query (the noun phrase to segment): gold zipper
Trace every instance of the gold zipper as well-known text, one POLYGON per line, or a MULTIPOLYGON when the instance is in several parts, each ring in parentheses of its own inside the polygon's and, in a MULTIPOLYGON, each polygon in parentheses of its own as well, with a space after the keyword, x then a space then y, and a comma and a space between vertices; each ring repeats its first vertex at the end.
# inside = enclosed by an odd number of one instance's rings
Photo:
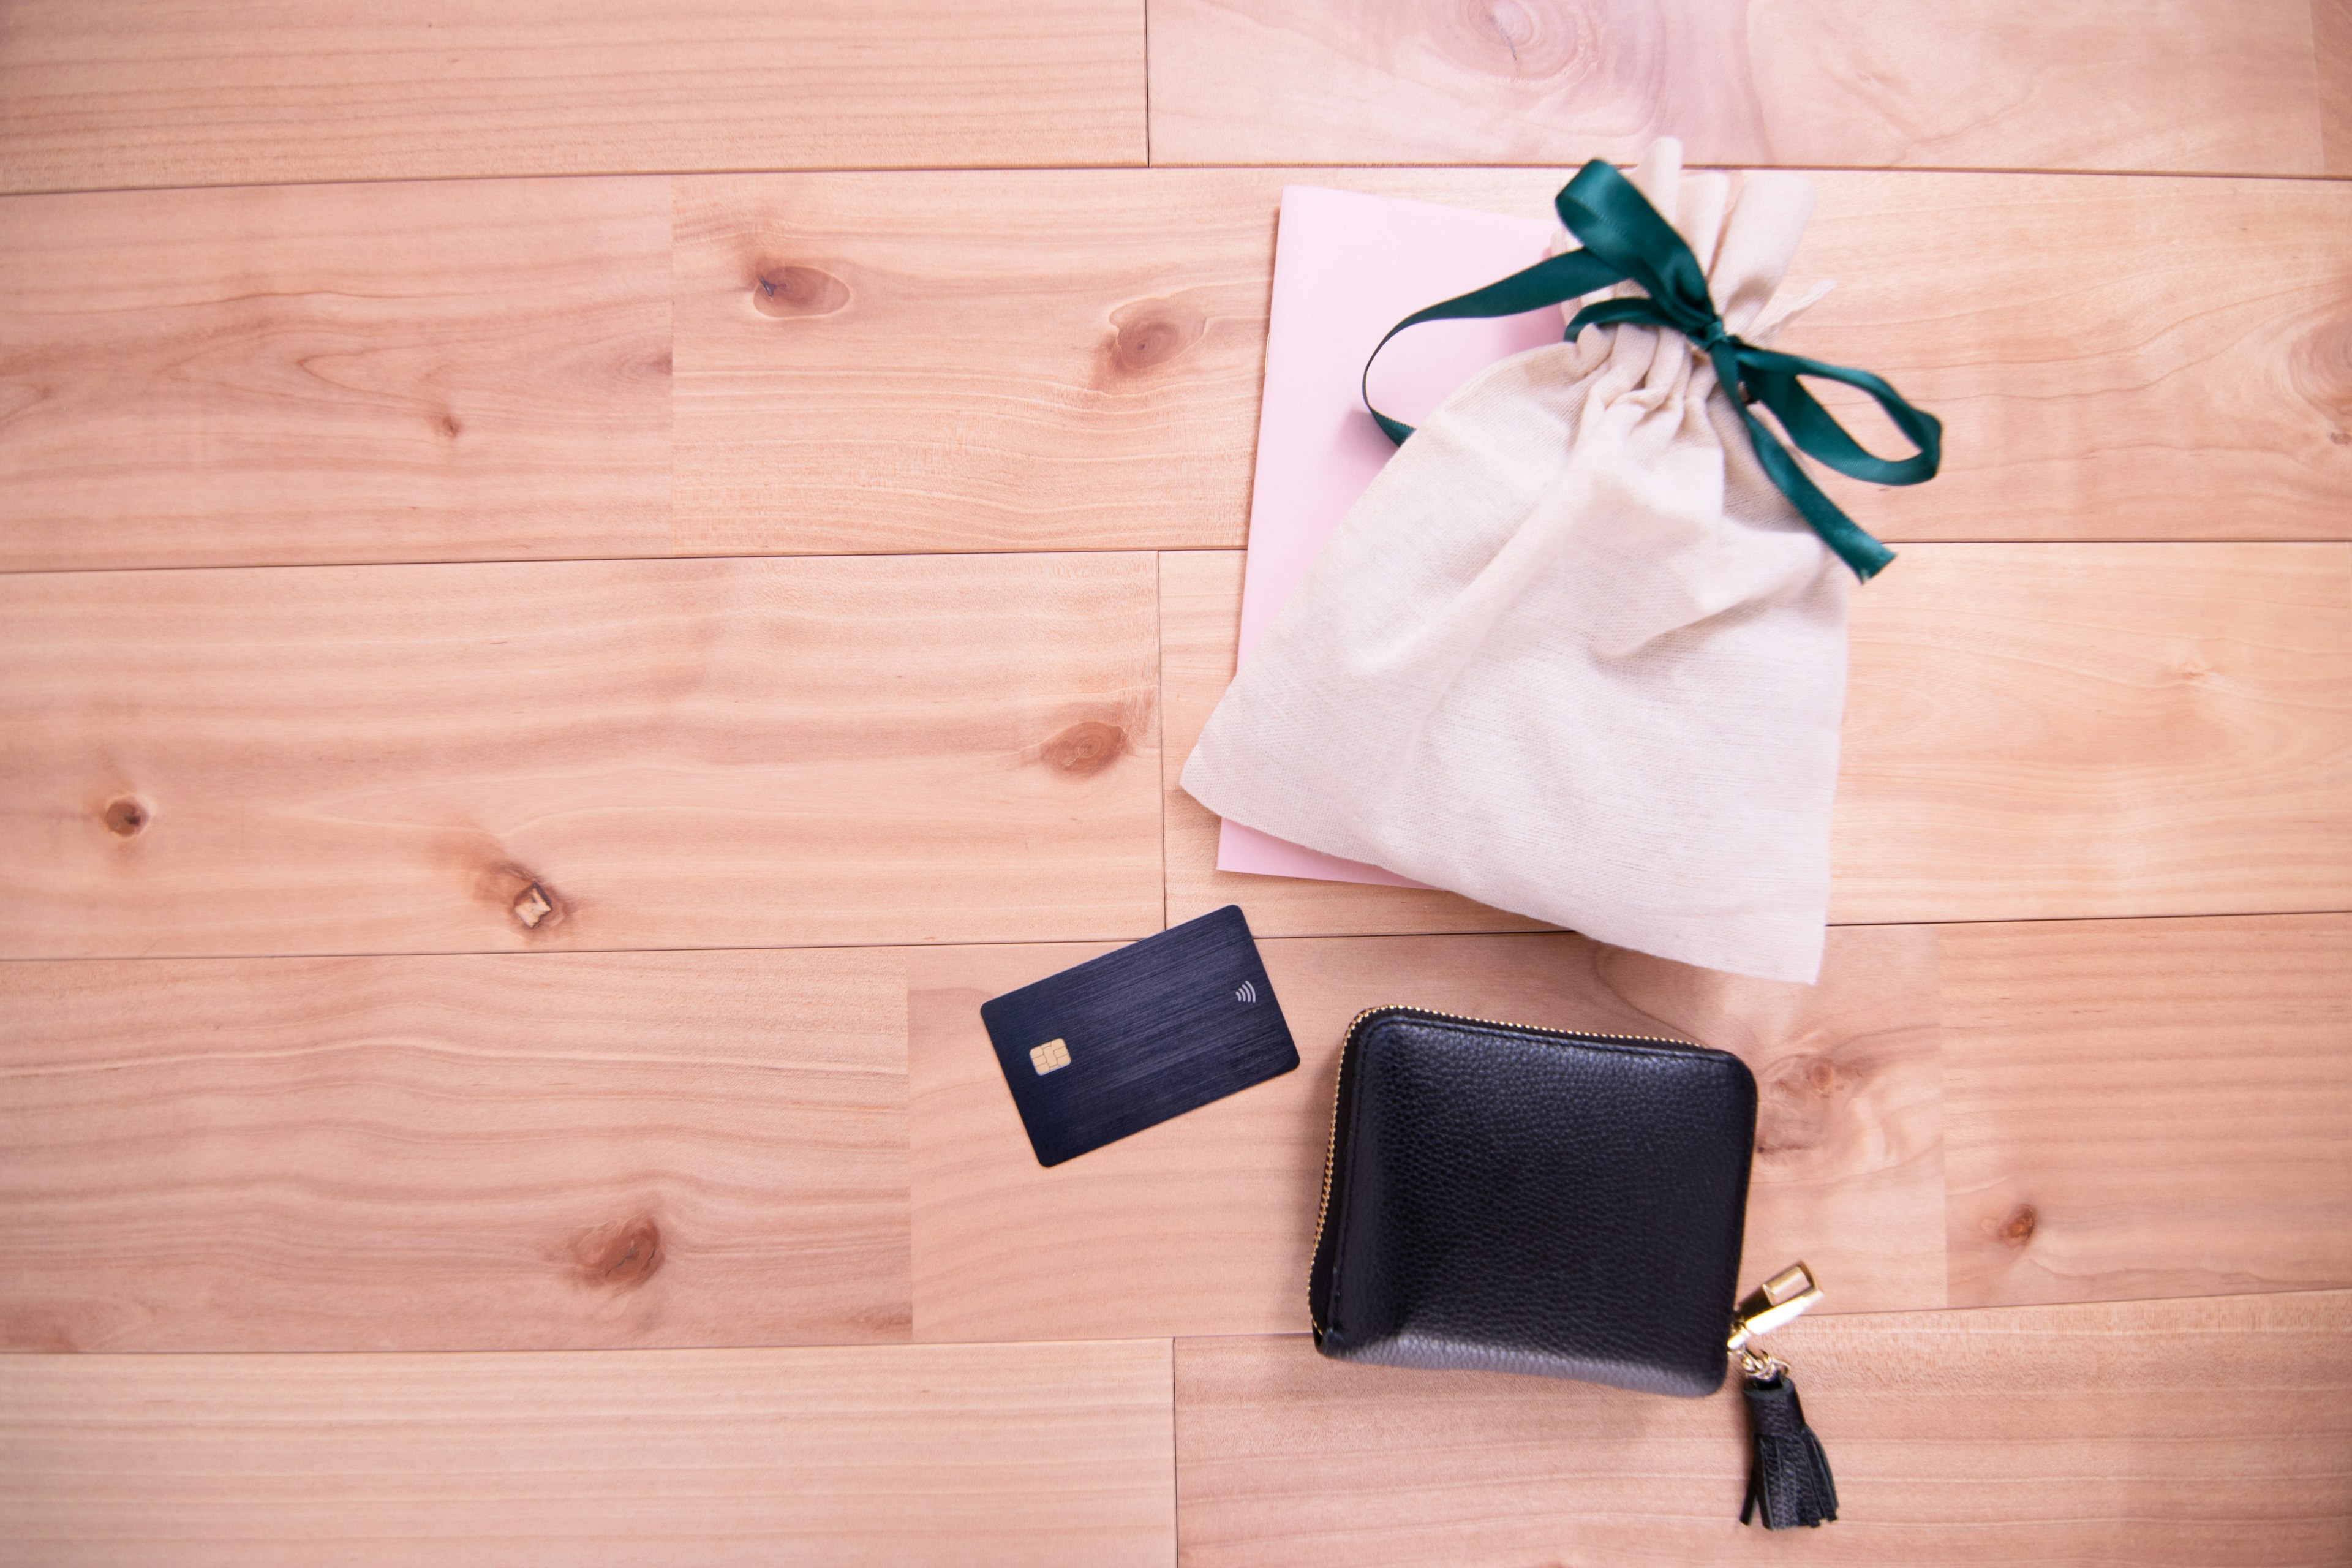
POLYGON ((1313 1269, 1326 1226, 1336 1160, 1336 1137, 1339 1112, 1338 1080, 1343 1079, 1347 1058, 1362 1022, 1376 1014, 1391 1012, 1409 1013, 1423 1017, 1539 1034, 1572 1034, 1582 1039, 1663 1044, 1690 1049, 1696 1043, 1666 1037, 1566 1030, 1392 1005, 1384 1005, 1364 1009, 1352 1019, 1343 1037, 1339 1070, 1335 1077, 1334 1105, 1314 1242, 1310 1249, 1309 1319, 1319 1339, 1326 1327, 1314 1309, 1313 1269))

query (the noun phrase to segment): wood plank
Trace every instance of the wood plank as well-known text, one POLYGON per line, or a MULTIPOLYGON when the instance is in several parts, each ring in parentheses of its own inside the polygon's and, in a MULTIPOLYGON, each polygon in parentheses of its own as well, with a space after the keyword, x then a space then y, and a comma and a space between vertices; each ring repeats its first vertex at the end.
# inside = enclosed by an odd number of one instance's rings
POLYGON ((1951 1288, 1955 1303, 1985 1304, 2294 1289, 2352 1284, 2352 915, 1950 928, 1942 931, 1951 1288))
POLYGON ((1941 1307, 1945 1291, 1934 933, 1922 928, 1833 931, 1829 969, 1819 990, 1734 979, 1550 934, 1265 942, 1260 949, 1301 1053, 1301 1069, 1048 1171, 1036 1165, 977 1015, 982 1000, 1093 955, 1096 947, 934 948, 909 954, 908 1043, 916 1337, 931 1341, 1304 1330, 1305 1280, 1329 1127, 1339 1047, 1348 1021, 1366 1006, 1400 1002, 1506 1020, 1696 1037, 1738 1052, 1759 1074, 1761 1105, 1745 1273, 1757 1279, 1801 1256, 1818 1269, 1838 1310, 1941 1307))
POLYGON ((2326 173, 2335 175, 2352 175, 2352 0, 2312 0, 2312 18, 2316 56, 2326 173))
POLYGON ((1260 175, 1039 174, 736 176, 679 181, 677 196, 677 540, 681 552, 1118 547, 1195 542, 1238 544, 1255 434, 1271 269, 1275 188, 1260 175))
MULTIPOLYGON (((1855 518, 1891 541, 2346 539, 2352 523, 2352 264, 2339 237, 2352 229, 2352 187, 2318 182, 1852 174, 1819 175, 1820 206, 1787 288, 1833 279, 1837 288, 1783 335, 1790 351, 1880 372, 1946 422, 1946 464, 1935 481, 1899 491, 1828 479, 1855 518)), ((1828 398, 1873 447, 1900 453, 1905 446, 1877 413, 1835 394, 1828 398)))
POLYGON ((0 1348, 17 1350, 471 1350, 903 1341, 909 1329, 902 958, 896 950, 0 963, 0 1245, 13 1260, 0 1281, 0 1348))
POLYGON ((9 1559, 50 1563, 282 1564, 358 1561, 428 1564, 881 1562, 920 1564, 1173 1564, 1170 1346, 1135 1342, 1089 1344, 453 1355, 0 1357, 0 1509, 9 1520, 9 1559))
MULTIPOLYGON (((2313 910, 2352 908, 2352 560, 2341 544, 1918 545, 1856 596, 1843 772, 1832 832, 1832 921, 1891 923, 2313 910)), ((1393 889, 1330 884, 1295 888, 1213 872, 1214 824, 1172 784, 1230 673, 1237 623, 1238 579, 1203 562, 1183 577, 1170 555, 1162 610, 1167 661, 1169 917, 1178 920, 1267 883, 1250 908, 1267 935, 1455 928, 1481 919, 1475 907, 1393 889)))
POLYGON ((1833 1563, 2323 1564, 2344 1561, 2352 1541, 2352 1297, 2312 1295, 1811 1319, 1780 1336, 1836 1474, 1841 1520, 1799 1542, 1738 1526, 1748 1447, 1737 1395, 1683 1401, 1504 1374, 1423 1373, 1323 1362, 1306 1337, 1186 1339, 1177 1344, 1179 1511, 1187 1565, 1517 1564, 1563 1561, 1653 1564, 1804 1561, 1833 1563))
MULTIPOLYGON (((1245 535, 1278 190, 1290 180, 1538 216, 1547 214, 1558 171, 1324 169, 767 176, 678 181, 676 539, 684 552, 1240 546, 1245 535)), ((1897 491, 1826 481, 1868 526, 1900 540, 2342 538, 2352 532, 2351 275, 2339 237, 2352 227, 2352 187, 2309 182, 1829 173, 1791 289, 1834 278, 1841 286, 1789 331, 1784 347, 1884 374, 1948 422, 1947 468, 1933 484, 1897 491)))
POLYGON ((1155 0, 1150 17, 1151 146, 1159 163, 1576 163, 1596 155, 1627 160, 1657 133, 1683 136, 1698 163, 2310 174, 2321 171, 2309 14, 2303 0, 2170 5, 2147 0, 2084 11, 2003 0, 1944 13, 1853 0, 1711 0, 1704 5, 1531 3, 1421 8, 1411 14, 1328 0, 1155 0))
POLYGON ((650 8, 619 0, 504 0, 456 11, 419 0, 391 0, 359 12, 290 0, 256 0, 229 8, 128 0, 96 8, 69 0, 13 4, 0 47, 0 189, 36 190, 745 168, 1139 163, 1146 161, 1140 11, 1118 0, 940 5, 930 0, 806 0, 784 7, 700 0, 650 8))
MULTIPOLYGON (((677 182, 676 470, 664 531, 668 329, 661 302, 660 182, 598 181, 139 194, 0 202, 0 271, 11 350, 0 351, 0 569, 760 552, 1238 546, 1245 530, 1278 171, 783 175, 677 182)), ((1790 332, 1790 347, 1885 371, 1948 422, 1950 466, 1933 485, 1896 492, 1843 486, 1855 513, 1890 538, 2340 537, 2352 528, 2352 383, 2342 371, 2347 274, 2334 236, 2352 223, 2352 189, 2311 183, 1832 174, 1797 282, 1834 274, 1843 285, 1790 332), (2114 282, 2116 249, 2151 260, 2114 282)), ((1356 171, 1297 176, 1467 205, 1541 212, 1556 175, 1543 171, 1356 171)))
POLYGON ((669 387, 668 202, 665 181, 587 180, 162 192, 12 198, 0 206, 0 569, 668 554, 669 387))
POLYGON ((1919 546, 1856 596, 1844 753, 1833 835, 1832 921, 1997 920, 2352 909, 2352 552, 2341 544, 1919 546))
POLYGON ((1160 924, 1153 557, 1101 554, 381 567, 18 575, 0 582, 0 951, 13 956, 122 956, 1107 939, 1139 936, 1160 924))

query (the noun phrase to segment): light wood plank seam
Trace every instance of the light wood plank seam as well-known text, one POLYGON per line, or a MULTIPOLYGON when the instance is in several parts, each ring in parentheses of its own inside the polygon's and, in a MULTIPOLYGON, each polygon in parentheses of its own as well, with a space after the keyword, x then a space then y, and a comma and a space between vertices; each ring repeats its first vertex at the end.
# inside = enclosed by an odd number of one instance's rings
MULTIPOLYGON (((1081 174, 1142 171, 1152 167, 1263 169, 1275 167, 1402 168, 1538 167, 1543 165, 1393 165, 1379 164, 1154 165, 1139 159, 1094 163, 898 164, 833 164, 781 168, 774 166, 646 168, 499 174, 456 174, 416 176, 355 176, 328 180, 205 183, 173 184, 33 187, 0 190, 0 204, 13 198, 151 194, 201 191, 292 191, 357 186, 506 184, 574 181, 824 175, 987 175, 1002 174, 1081 174)), ((2352 176, 2293 176, 2246 174, 2236 178, 2345 178, 2352 176)), ((2046 171, 2004 170, 1994 173, 2039 173, 2046 171)), ((2158 172, 2143 177, 2170 177, 2158 172)))
MULTIPOLYGON (((1053 542, 1034 550, 861 552, 786 551, 692 555, 635 553, 595 556, 473 556, 459 558, 403 558, 365 561, 295 562, 0 569, 0 578, 178 573, 229 573, 425 567, 589 565, 620 563, 724 563, 780 561, 923 560, 940 557, 1017 558, 1034 555, 1241 554, 1244 550, 1223 544, 1110 545, 1053 542)), ((2352 525, 2341 535, 2261 537, 2190 535, 2074 540, 2038 537, 1897 541, 1896 551, 1913 547, 1946 548, 2088 545, 2126 547, 2183 544, 2278 545, 2352 543, 2352 525)))
MULTIPOLYGON (((1093 935, 1059 937, 964 938, 929 942, 875 942, 765 944, 751 946, 638 946, 508 949, 355 950, 134 954, 0 955, 0 964, 97 964, 128 963, 236 963, 274 960, 485 958, 560 958, 566 955, 641 955, 817 952, 916 952, 937 949, 1063 947, 1127 943, 1139 939, 1119 931, 1093 935)), ((2113 914, 1875 921, 1832 921, 1830 929, 1929 929, 2164 921, 2204 921, 2347 916, 2352 908, 2311 908, 2149 914, 2113 914)), ((1259 942, 1370 942, 1422 938, 1577 935, 1561 928, 1507 926, 1335 931, 1297 931, 1256 937, 1259 942)), ((1163 923, 1166 919, 1163 858, 1163 923)))
MULTIPOLYGON (((593 556, 471 556, 460 558, 405 557, 367 561, 295 562, 15 568, 0 567, 0 578, 178 573, 229 573, 425 567, 590 565, 635 562, 717 563, 774 561, 928 560, 940 557, 1017 558, 1034 555, 1241 554, 1245 551, 1226 544, 1106 545, 1051 542, 1034 550, 859 552, 786 551, 690 555, 635 553, 593 556)), ((1897 541, 1897 552, 1911 547, 1946 548, 2088 545, 2126 547, 2184 544, 2278 545, 2352 543, 2352 525, 2340 535, 2263 537, 2204 535, 2070 540, 2038 537, 1897 541)))
MULTIPOLYGON (((1570 174, 1577 165, 1565 163, 1322 163, 1286 159, 1261 163, 1132 161, 1093 163, 944 165, 849 164, 799 166, 690 167, 507 174, 458 174, 423 176, 358 176, 331 180, 169 184, 33 187, 0 191, 0 200, 57 196, 255 190, 289 191, 352 186, 505 184, 530 182, 828 175, 987 175, 1003 174, 1084 174, 1150 170, 1251 173, 1271 170, 1339 171, 1504 172, 1551 168, 1570 174)), ((2115 179, 2342 184, 2352 181, 2352 173, 2268 173, 2198 170, 2091 169, 2037 166, 1826 164, 1693 164, 1688 171, 1739 174, 1766 171, 1799 174, 2042 176, 2115 179)))
MULTIPOLYGON (((2340 184, 2352 179, 2352 173, 2236 172, 2224 170, 2165 170, 2035 166, 1837 164, 1686 163, 1685 172, 1825 174, 1830 174, 1968 175, 2147 179, 2340 184)), ((1568 174, 1581 165, 1570 163, 1332 163, 1286 159, 1263 163, 1158 162, 1148 165, 1153 169, 1247 173, 1274 169, 1312 171, 1391 170, 1429 172, 1508 171, 1556 168, 1568 174)), ((934 173, 982 173, 979 169, 958 167, 934 173)), ((1103 168, 1131 167, 1135 165, 1097 165, 1103 168)), ((828 172, 793 170, 793 174, 828 172)), ((876 173, 897 171, 840 171, 876 173)))

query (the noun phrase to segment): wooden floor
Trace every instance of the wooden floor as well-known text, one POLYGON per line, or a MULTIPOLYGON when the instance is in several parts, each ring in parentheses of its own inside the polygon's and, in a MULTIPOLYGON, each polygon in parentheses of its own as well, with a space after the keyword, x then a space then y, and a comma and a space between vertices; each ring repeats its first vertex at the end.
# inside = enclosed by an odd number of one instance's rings
POLYGON ((485 4, 14 0, 0 11, 0 1563, 2339 1563, 2352 1559, 2352 9, 2347 0, 1995 0, 1958 8, 1850 0, 490 0, 485 4), (1531 214, 1582 158, 1627 155, 1664 132, 1703 163, 1813 168, 1822 199, 1796 279, 1841 279, 1788 346, 1883 372, 1948 422, 1948 471, 1923 490, 1838 492, 1904 558, 1858 597, 1828 966, 1816 990, 1734 980, 1621 952, 1433 892, 1220 875, 1212 820, 1173 780, 1232 669, 1278 191, 1297 180, 1531 214), (1845 1517, 1803 1541, 1741 1531, 1738 1403, 1326 1364, 1305 1336, 1304 1274, 1341 1024, 1386 1001, 1567 1025, 1677 1030, 1743 1054, 1764 1090, 1746 1276, 1808 1258, 1829 1307, 1781 1337, 1837 1468, 1845 1517), (1304 1070, 1049 1173, 1031 1160, 977 1020, 983 997, 1229 900, 1244 905, 1300 1041, 1304 1070))

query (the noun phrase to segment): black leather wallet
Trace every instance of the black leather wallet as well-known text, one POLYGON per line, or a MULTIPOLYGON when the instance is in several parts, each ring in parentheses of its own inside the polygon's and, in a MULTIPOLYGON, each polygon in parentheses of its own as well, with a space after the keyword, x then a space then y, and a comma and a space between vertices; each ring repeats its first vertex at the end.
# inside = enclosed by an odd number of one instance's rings
POLYGON ((1580 1034, 1471 1020, 1405 1008, 1380 1008, 1356 1018, 1342 1050, 1325 1192, 1310 1279, 1310 1308, 1318 1350, 1334 1358, 1407 1366, 1531 1373, 1691 1397, 1716 1392, 1727 1375, 1727 1331, 1733 1326, 1757 1103, 1754 1077, 1736 1056, 1664 1038, 1580 1034))

